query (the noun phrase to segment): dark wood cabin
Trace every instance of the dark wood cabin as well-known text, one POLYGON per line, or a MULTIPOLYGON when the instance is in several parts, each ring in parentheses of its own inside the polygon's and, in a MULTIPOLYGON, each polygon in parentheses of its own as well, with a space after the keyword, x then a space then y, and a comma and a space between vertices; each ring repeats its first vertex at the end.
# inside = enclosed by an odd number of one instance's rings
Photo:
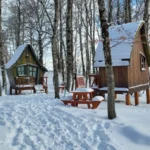
MULTIPOLYGON (((123 93, 127 93, 126 96, 126 105, 130 105, 130 94, 134 93, 135 97, 135 104, 139 104, 138 96, 138 92, 142 90, 146 90, 147 92, 147 103, 150 103, 149 94, 149 74, 150 58, 150 54, 149 47, 145 32, 145 26, 143 21, 138 21, 140 22, 134 22, 116 26, 113 26, 109 28, 110 40, 111 54, 112 58, 112 64, 114 73, 115 83, 115 93, 118 94, 123 93)), ((103 49, 103 43, 99 41, 96 51, 94 66, 95 67, 99 68, 99 82, 96 84, 99 85, 95 89, 95 91, 102 94, 103 93, 107 93, 107 83, 105 67, 105 63, 103 49)))
POLYGON ((34 89, 33 90, 35 93, 36 91, 35 85, 39 85, 42 84, 43 88, 47 94, 47 77, 44 77, 44 74, 47 70, 39 61, 31 45, 29 44, 24 44, 20 46, 15 50, 15 53, 5 66, 5 68, 7 72, 10 84, 10 94, 12 94, 12 89, 16 89, 15 90, 16 95, 18 92, 16 91, 19 91, 19 95, 21 93, 21 89, 22 90, 34 89))

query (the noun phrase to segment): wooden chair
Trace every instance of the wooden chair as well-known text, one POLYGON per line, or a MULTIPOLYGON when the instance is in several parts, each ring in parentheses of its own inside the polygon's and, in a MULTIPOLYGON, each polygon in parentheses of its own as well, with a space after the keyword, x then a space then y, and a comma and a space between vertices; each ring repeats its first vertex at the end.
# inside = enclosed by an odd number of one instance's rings
POLYGON ((90 74, 89 77, 89 87, 94 88, 92 87, 96 87, 99 88, 100 80, 100 75, 94 74, 90 74))
POLYGON ((45 91, 45 93, 48 93, 48 77, 44 76, 42 77, 41 78, 43 88, 45 91))
POLYGON ((59 86, 59 92, 63 93, 66 86, 66 82, 64 80, 59 86))
POLYGON ((86 87, 84 79, 84 76, 76 76, 75 79, 75 87, 77 88, 82 87, 86 87))

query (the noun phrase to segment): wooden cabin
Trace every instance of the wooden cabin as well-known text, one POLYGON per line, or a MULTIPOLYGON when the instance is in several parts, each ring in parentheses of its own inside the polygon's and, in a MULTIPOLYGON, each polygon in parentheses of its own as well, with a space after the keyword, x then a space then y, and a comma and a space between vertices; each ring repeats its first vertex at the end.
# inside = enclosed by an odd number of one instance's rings
MULTIPOLYGON (((147 96, 147 103, 150 103, 149 94, 149 74, 150 58, 150 54, 149 47, 147 39, 145 32, 145 28, 144 21, 138 21, 140 22, 135 22, 114 26, 113 26, 109 28, 110 40, 111 54, 112 58, 112 64, 114 73, 115 83, 115 93, 117 94, 122 93, 126 93, 126 105, 130 105, 130 94, 134 93, 135 97, 135 104, 139 104, 139 99, 138 92, 142 90, 146 90, 147 96)), ((107 92, 107 81, 105 67, 105 62, 103 50, 103 43, 100 41, 96 50, 96 52, 94 66, 95 67, 99 68, 99 83, 97 84, 97 88, 95 88, 95 91, 102 94, 107 92)))
POLYGON ((47 77, 44 77, 44 74, 47 70, 39 61, 31 45, 29 44, 23 44, 16 49, 14 54, 13 56, 8 62, 5 66, 5 68, 7 72, 10 84, 10 94, 12 94, 12 89, 14 89, 16 94, 18 94, 18 90, 20 95, 22 90, 27 90, 32 89, 35 93, 36 91, 35 85, 40 85, 40 83, 43 87, 43 91, 44 89, 47 94, 47 77))

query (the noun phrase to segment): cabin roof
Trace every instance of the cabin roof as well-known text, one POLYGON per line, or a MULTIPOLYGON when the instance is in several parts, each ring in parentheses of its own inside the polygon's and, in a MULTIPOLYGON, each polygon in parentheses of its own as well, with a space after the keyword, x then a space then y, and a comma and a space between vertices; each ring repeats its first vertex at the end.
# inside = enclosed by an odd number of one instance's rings
MULTIPOLYGON (((109 29, 110 43, 111 52, 112 60, 112 66, 126 66, 130 65, 130 59, 133 45, 136 34, 141 28, 144 24, 144 21, 140 21, 136 22, 133 22, 125 24, 115 26, 111 26, 109 29)), ((96 54, 94 60, 94 67, 103 67, 105 66, 105 62, 103 50, 103 42, 101 41, 99 41, 96 51, 96 54)), ((144 50, 146 54, 147 58, 148 57, 150 56, 149 53, 148 43, 146 40, 146 45, 144 46, 144 50)), ((150 61, 148 61, 149 67, 150 65, 150 61)))
POLYGON ((28 46, 31 51, 33 55, 33 56, 38 64, 44 71, 48 71, 39 61, 31 45, 29 44, 24 44, 22 45, 21 45, 16 49, 14 54, 10 60, 9 60, 7 64, 5 64, 5 69, 8 69, 12 67, 20 57, 24 50, 25 50, 28 46))

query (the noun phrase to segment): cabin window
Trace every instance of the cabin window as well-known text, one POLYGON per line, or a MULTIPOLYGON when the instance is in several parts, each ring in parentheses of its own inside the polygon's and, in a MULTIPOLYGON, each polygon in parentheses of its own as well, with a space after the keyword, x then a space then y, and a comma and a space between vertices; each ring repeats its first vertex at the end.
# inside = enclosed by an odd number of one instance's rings
POLYGON ((29 66, 29 76, 31 76, 36 77, 37 73, 37 67, 31 66, 29 66))
POLYGON ((140 56, 140 63, 141 71, 144 71, 146 67, 146 60, 145 55, 144 57, 141 53, 140 56))
POLYGON ((21 66, 17 67, 18 76, 26 76, 25 67, 26 66, 21 66))

